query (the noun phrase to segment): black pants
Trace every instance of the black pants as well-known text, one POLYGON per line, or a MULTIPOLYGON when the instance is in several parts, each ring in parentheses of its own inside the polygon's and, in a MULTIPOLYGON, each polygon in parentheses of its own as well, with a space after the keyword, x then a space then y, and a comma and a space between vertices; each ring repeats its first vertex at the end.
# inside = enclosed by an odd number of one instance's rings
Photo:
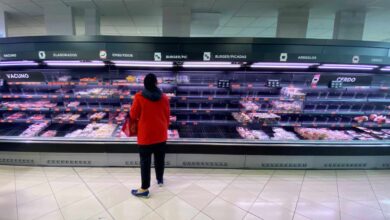
POLYGON ((163 182, 163 178, 165 163, 165 147, 166 143, 164 142, 160 143, 146 146, 140 146, 139 149, 140 159, 141 171, 142 185, 142 189, 147 189, 150 187, 151 165, 151 155, 154 154, 154 161, 156 176, 158 182, 163 182))

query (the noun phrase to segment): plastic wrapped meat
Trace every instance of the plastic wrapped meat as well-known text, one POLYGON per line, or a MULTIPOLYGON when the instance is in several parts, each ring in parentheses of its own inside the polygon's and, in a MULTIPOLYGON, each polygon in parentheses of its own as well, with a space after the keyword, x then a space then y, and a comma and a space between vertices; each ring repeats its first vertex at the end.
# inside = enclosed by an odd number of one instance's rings
POLYGON ((60 82, 67 82, 71 80, 71 76, 67 75, 62 75, 64 76, 60 76, 56 79, 60 82))
POLYGON ((103 119, 106 115, 106 113, 104 112, 97 112, 99 113, 95 113, 90 116, 89 119, 95 121, 95 120, 99 120, 103 119))
POLYGON ((281 111, 292 112, 300 112, 302 109, 302 104, 304 104, 300 101, 272 101, 271 104, 273 106, 273 110, 281 111))
POLYGON ((115 118, 116 121, 124 121, 127 114, 128 113, 122 112, 120 112, 115 118))
POLYGON ((251 119, 251 120, 255 121, 264 122, 268 123, 276 121, 280 119, 280 116, 277 115, 273 113, 250 113, 248 114, 251 119))
POLYGON ((293 132, 289 132, 285 130, 282 128, 272 128, 272 129, 274 133, 272 138, 270 139, 275 140, 299 140, 299 139, 293 132))
POLYGON ((40 136, 43 137, 55 137, 57 135, 57 131, 55 130, 49 130, 45 132, 40 136))
POLYGON ((324 128, 295 128, 295 131, 299 134, 306 139, 313 140, 351 140, 354 138, 349 135, 343 131, 333 130, 335 131, 324 128))
POLYGON ((177 117, 176 116, 172 116, 171 114, 170 119, 171 122, 176 122, 177 121, 177 117))
POLYGON ((79 106, 80 104, 81 103, 77 101, 73 101, 69 103, 68 102, 67 107, 71 107, 69 108, 73 107, 74 108, 79 106))
POLYGON ((39 133, 48 126, 48 122, 43 122, 39 123, 36 123, 31 125, 21 134, 18 136, 25 137, 33 137, 38 135, 38 133, 39 133))
POLYGON ((92 123, 87 125, 84 129, 79 129, 67 134, 65 137, 79 137, 98 138, 106 138, 111 137, 113 133, 117 127, 117 125, 112 124, 92 123))
POLYGON ((24 117, 25 117, 25 113, 20 112, 14 113, 5 118, 8 120, 13 120, 20 119, 24 117))
POLYGON ((246 139, 255 140, 253 139, 264 140, 269 140, 269 136, 262 131, 260 130, 252 130, 245 128, 241 127, 237 127, 237 131, 242 138, 246 139))
POLYGON ((33 120, 44 120, 45 119, 45 115, 43 114, 35 114, 33 115, 28 119, 33 120))
POLYGON ((232 113, 233 118, 239 122, 242 123, 247 123, 252 122, 251 118, 246 113, 240 112, 238 113, 234 112, 236 113, 232 113))
POLYGON ((280 92, 281 95, 287 98, 296 99, 304 99, 306 95, 307 94, 303 93, 301 88, 291 87, 283 87, 280 92))
POLYGON ((240 101, 240 104, 244 107, 245 111, 257 111, 259 108, 259 106, 253 102, 251 101, 240 101))
POLYGON ((77 120, 80 116, 80 114, 64 113, 62 114, 57 115, 54 119, 56 120, 63 121, 73 121, 77 120))

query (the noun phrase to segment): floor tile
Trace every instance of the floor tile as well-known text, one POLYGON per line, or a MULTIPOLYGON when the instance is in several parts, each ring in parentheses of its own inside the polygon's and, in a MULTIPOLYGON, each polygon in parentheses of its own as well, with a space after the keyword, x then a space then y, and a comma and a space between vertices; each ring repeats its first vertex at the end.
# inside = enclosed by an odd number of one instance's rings
POLYGON ((151 213, 142 218, 142 220, 163 220, 163 218, 159 216, 156 212, 151 212, 151 213))
POLYGON ((53 192, 57 192, 80 184, 84 184, 84 182, 77 176, 69 175, 71 176, 66 176, 57 178, 53 180, 49 180, 49 184, 50 184, 53 191, 53 192))
POLYGON ((134 197, 127 200, 109 209, 108 210, 114 218, 115 220, 140 219, 146 216, 152 212, 154 211, 141 201, 143 199, 139 199, 134 197))
POLYGON ((87 219, 88 220, 114 220, 111 216, 110 214, 105 211, 103 212, 102 212, 87 219))
POLYGON ((3 179, 5 180, 0 180, 0 196, 3 195, 11 193, 15 193, 16 189, 16 182, 12 179, 7 179, 9 180, 3 179))
POLYGON ((247 213, 245 217, 244 216, 243 220, 260 220, 262 219, 250 213, 247 213))
POLYGON ((214 220, 205 214, 201 212, 200 212, 192 219, 195 220, 214 220))
POLYGON ((127 188, 122 185, 116 185, 112 187, 111 187, 96 194, 96 197, 99 199, 106 209, 110 208, 124 201, 129 199, 132 196, 130 192, 127 188))
POLYGON ((62 208, 61 207, 61 211, 65 219, 66 220, 84 220, 96 215, 104 211, 104 209, 101 205, 94 197, 89 197, 91 198, 84 199, 73 203, 69 205, 62 208))
POLYGON ((60 210, 55 210, 57 211, 52 212, 37 218, 38 219, 33 219, 36 220, 64 220, 64 219, 60 210))
POLYGON ((50 185, 46 182, 23 190, 17 191, 17 202, 19 205, 22 204, 50 195, 52 195, 52 191, 50 185))
POLYGON ((259 196, 261 199, 272 202, 296 202, 299 198, 299 192, 284 192, 286 191, 281 192, 277 191, 267 190, 268 191, 263 191, 259 196))
POLYGON ((198 209, 199 210, 201 210, 209 204, 215 197, 215 195, 208 191, 197 185, 193 184, 179 193, 178 196, 192 206, 198 209))
POLYGON ((14 193, 7 193, 9 194, 1 195, 0 196, 0 208, 1 218, 12 220, 11 219, 17 220, 17 213, 16 194, 14 193))
POLYGON ((335 209, 330 208, 321 204, 322 203, 307 200, 303 199, 300 199, 297 204, 296 213, 309 218, 312 219, 324 220, 335 219, 340 219, 339 211, 338 208, 340 207, 334 207, 335 209))
POLYGON ((249 212, 258 217, 265 220, 285 220, 292 219, 294 215, 294 212, 286 208, 285 207, 275 203, 264 201, 256 201, 253 205, 249 211, 249 212))
POLYGON ((385 219, 383 214, 382 211, 377 209, 373 208, 351 201, 343 199, 341 199, 340 202, 340 208, 341 212, 343 212, 354 217, 364 219, 385 219))
POLYGON ((215 220, 230 220, 241 219, 245 216, 246 212, 243 210, 221 199, 217 198, 211 202, 202 212, 206 214, 208 216, 215 220))
POLYGON ((155 210, 159 215, 165 219, 180 219, 184 220, 188 219, 192 219, 199 211, 195 208, 191 206, 183 200, 177 197, 175 197, 170 200, 166 202, 166 203, 155 210), (174 210, 176 211, 171 211, 174 210))
POLYGON ((85 181, 88 186, 93 192, 97 193, 104 190, 112 187, 121 183, 112 176, 108 174, 107 175, 103 175, 99 177, 92 178, 85 181))
POLYGON ((58 208, 55 198, 51 195, 46 197, 38 199, 28 203, 23 204, 18 206, 18 219, 21 220, 32 220, 50 213, 59 209, 59 206, 58 208))
POLYGON ((257 198, 257 194, 253 194, 249 192, 245 192, 239 188, 238 188, 234 186, 228 186, 219 196, 219 198, 221 198, 232 203, 240 208, 245 210, 248 211, 256 200, 257 198))
POLYGON ((225 187, 229 184, 229 182, 221 181, 211 180, 211 179, 209 180, 201 180, 196 182, 195 184, 212 193, 215 195, 217 195, 223 191, 225 187))
POLYGON ((87 198, 94 196, 93 195, 87 187, 83 184, 80 184, 73 186, 60 191, 54 193, 55 197, 58 202, 58 203, 61 208, 70 205, 74 204, 74 203, 87 198))
POLYGON ((146 200, 144 200, 144 203, 153 209, 155 209, 159 207, 176 195, 164 188, 166 187, 156 187, 150 189, 151 195, 150 193, 150 198, 146 200))

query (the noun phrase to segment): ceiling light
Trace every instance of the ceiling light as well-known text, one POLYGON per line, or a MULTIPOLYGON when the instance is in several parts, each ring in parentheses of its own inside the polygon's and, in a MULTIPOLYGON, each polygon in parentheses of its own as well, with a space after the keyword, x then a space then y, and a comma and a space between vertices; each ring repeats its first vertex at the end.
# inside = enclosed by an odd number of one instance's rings
POLYGON ((2 61, 1 63, 0 61, 0 66, 36 66, 39 64, 33 61, 2 61))
POLYGON ((185 68, 237 68, 241 67, 241 64, 228 62, 184 62, 182 66, 185 68))
POLYGON ((375 65, 362 65, 344 64, 324 64, 320 66, 317 68, 322 69, 338 69, 355 70, 374 70, 372 69, 379 67, 375 65))
POLYGON ((319 64, 317 63, 288 63, 270 62, 256 62, 258 63, 253 63, 251 66, 251 68, 264 68, 281 69, 306 69, 319 64))
POLYGON ((83 67, 81 66, 90 67, 100 67, 105 66, 105 63, 102 61, 45 61, 44 63, 49 66, 78 66, 83 67))
POLYGON ((113 62, 115 66, 120 67, 153 67, 168 68, 173 67, 173 62, 164 62, 146 61, 112 61, 112 64, 113 62))

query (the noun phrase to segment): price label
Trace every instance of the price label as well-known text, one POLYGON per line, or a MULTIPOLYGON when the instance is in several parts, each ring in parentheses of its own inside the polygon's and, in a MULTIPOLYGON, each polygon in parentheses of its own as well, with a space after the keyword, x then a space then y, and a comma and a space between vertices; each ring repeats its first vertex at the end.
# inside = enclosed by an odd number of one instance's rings
POLYGON ((210 88, 214 87, 214 85, 210 83, 208 85, 209 89, 210 88))
POLYGON ((104 111, 109 112, 111 110, 109 108, 105 108, 104 111))
POLYGON ((22 111, 26 111, 28 109, 24 108, 21 108, 22 111))
POLYGON ((70 82, 70 85, 75 85, 75 83, 74 82, 70 82))
POLYGON ((119 112, 122 110, 119 108, 117 108, 116 111, 119 112))
POLYGON ((187 99, 186 97, 181 97, 181 101, 182 99, 183 101, 187 99))
POLYGON ((101 86, 104 84, 101 82, 99 82, 98 85, 101 86))
POLYGON ((11 111, 13 110, 13 108, 9 108, 6 110, 11 111))
POLYGON ((70 108, 66 108, 66 111, 69 112, 70 110, 70 108))
POLYGON ((269 101, 269 98, 264 98, 264 101, 269 101))
POLYGON ((41 97, 45 99, 49 97, 47 95, 43 95, 43 96, 41 97))
POLYGON ((57 95, 53 95, 52 98, 57 98, 58 96, 57 95))
POLYGON ((69 95, 65 95, 65 98, 68 99, 71 97, 69 95))
POLYGON ((84 110, 82 108, 78 108, 78 111, 81 112, 84 110))
POLYGON ((206 113, 210 113, 211 111, 210 110, 206 110, 206 113))
POLYGON ((192 112, 195 113, 198 111, 195 109, 193 109, 192 112))
POLYGON ((5 95, 3 95, 2 98, 7 98, 7 96, 5 95))
POLYGON ((181 122, 181 125, 186 125, 186 122, 181 122))
POLYGON ((193 122, 193 125, 198 125, 198 122, 193 122))
POLYGON ((31 123, 31 120, 26 120, 26 123, 31 123))
POLYGON ((79 95, 76 96, 77 99, 81 99, 81 96, 79 95))
POLYGON ((93 108, 92 111, 96 112, 98 110, 95 108, 93 108))
MULTIPOLYGON (((31 99, 32 97, 32 95, 29 95, 26 97, 31 99)), ((18 96, 15 96, 15 98, 18 98, 18 96)))
POLYGON ((213 97, 209 96, 208 99, 209 101, 213 100, 213 97))
POLYGON ((253 88, 253 84, 248 84, 248 88, 253 88))

